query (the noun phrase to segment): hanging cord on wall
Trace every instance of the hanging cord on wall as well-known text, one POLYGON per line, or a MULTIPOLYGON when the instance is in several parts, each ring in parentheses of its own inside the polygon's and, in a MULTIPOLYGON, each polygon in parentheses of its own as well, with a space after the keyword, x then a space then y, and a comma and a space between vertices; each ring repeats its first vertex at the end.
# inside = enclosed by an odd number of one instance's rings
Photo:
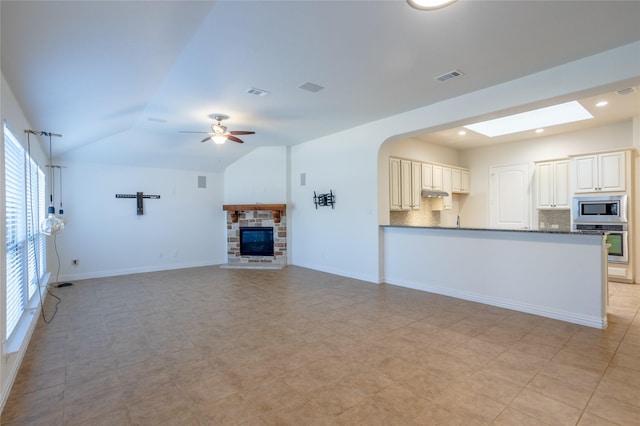
MULTIPOLYGON (((70 282, 59 283, 60 261, 60 257, 58 252, 57 243, 57 234, 54 234, 54 247, 56 255, 57 261, 56 283, 56 287, 66 287, 74 284, 70 282)), ((59 168, 59 197, 60 199, 59 218, 62 223, 62 227, 64 227, 65 221, 62 215, 64 214, 63 208, 62 193, 62 170, 63 166, 57 165, 59 166, 53 166, 59 168)))
POLYGON ((62 194, 63 196, 62 190, 63 186, 62 185, 62 166, 60 166, 59 169, 59 199, 60 197, 59 212, 58 212, 61 217, 64 213, 63 209, 63 205, 62 194))
MULTIPOLYGON (((46 324, 50 324, 56 316, 58 309, 58 305, 61 303, 62 299, 51 292, 47 283, 46 287, 47 293, 57 300, 51 318, 47 319, 45 312, 41 287, 41 279, 39 267, 39 260, 40 249, 35 250, 36 285, 38 290, 40 307, 43 320, 46 324)), ((33 190, 32 184, 30 139, 28 131, 27 134, 27 144, 29 160, 28 162, 27 183, 31 197, 29 197, 31 226, 32 228, 34 225, 34 220, 33 197, 31 193, 33 190)), ((56 255, 58 258, 58 271, 59 269, 60 261, 56 247, 56 255)), ((40 238, 37 239, 39 246, 41 243, 40 238)), ((51 151, 51 134, 50 136, 50 153, 51 151)), ((54 247, 55 245, 55 235, 54 237, 54 247)), ((49 156, 49 164, 51 160, 49 156)))

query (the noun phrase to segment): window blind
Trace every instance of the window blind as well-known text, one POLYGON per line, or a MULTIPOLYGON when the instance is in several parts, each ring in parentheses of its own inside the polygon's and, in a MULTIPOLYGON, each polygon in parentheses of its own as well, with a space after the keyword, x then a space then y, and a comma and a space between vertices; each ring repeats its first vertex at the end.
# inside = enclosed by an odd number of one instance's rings
POLYGON ((26 238, 25 207, 25 151, 5 125, 4 133, 5 159, 6 237, 6 339, 10 336, 16 326, 24 311, 25 301, 24 283, 26 283, 24 253, 26 238))
POLYGON ((45 174, 4 123, 5 174, 6 248, 6 314, 5 339, 9 340, 26 311, 29 302, 38 291, 39 280, 45 270, 46 257, 45 246, 45 235, 40 232, 39 224, 44 217, 45 205, 45 174))

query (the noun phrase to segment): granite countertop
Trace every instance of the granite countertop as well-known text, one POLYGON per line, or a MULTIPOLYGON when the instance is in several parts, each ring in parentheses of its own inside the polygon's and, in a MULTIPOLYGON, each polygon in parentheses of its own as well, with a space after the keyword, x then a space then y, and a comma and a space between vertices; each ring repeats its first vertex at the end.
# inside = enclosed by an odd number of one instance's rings
POLYGON ((430 229, 460 230, 467 231, 482 231, 505 232, 528 233, 553 234, 575 234, 598 235, 602 235, 607 232, 601 231, 583 231, 579 232, 573 231, 565 231, 549 229, 536 230, 526 229, 520 229, 516 230, 512 229, 502 229, 480 228, 457 227, 437 226, 422 226, 400 225, 381 225, 381 227, 411 228, 430 229))

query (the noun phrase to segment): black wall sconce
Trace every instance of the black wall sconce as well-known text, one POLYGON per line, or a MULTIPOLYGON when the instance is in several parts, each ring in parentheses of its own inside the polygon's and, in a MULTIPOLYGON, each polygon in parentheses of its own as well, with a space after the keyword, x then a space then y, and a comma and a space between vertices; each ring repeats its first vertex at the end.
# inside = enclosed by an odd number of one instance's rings
POLYGON ((313 199, 316 209, 320 206, 331 206, 332 210, 334 208, 335 200, 335 196, 331 189, 330 193, 320 194, 317 195, 315 191, 314 190, 314 195, 313 199))

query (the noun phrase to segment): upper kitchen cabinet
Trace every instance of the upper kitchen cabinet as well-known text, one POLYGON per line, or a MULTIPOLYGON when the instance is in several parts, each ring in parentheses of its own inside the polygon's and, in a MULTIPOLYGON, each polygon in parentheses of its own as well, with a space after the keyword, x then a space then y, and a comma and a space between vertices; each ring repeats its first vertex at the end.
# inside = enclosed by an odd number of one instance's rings
POLYGON ((433 188, 433 165, 428 163, 422 163, 422 189, 428 190, 432 190, 433 188))
POLYGON ((570 209, 569 170, 569 160, 558 160, 552 161, 537 162, 536 168, 537 209, 570 209))
POLYGON ((451 168, 452 178, 452 193, 469 194, 470 178, 470 174, 468 169, 451 168))
POLYGON ((574 193, 613 192, 622 192, 626 190, 626 172, 629 155, 627 151, 618 151, 616 152, 610 152, 577 156, 572 158, 573 180, 574 193))
POLYGON ((394 211, 405 210, 419 210, 421 198, 421 163, 391 157, 389 160, 390 210, 394 211))

